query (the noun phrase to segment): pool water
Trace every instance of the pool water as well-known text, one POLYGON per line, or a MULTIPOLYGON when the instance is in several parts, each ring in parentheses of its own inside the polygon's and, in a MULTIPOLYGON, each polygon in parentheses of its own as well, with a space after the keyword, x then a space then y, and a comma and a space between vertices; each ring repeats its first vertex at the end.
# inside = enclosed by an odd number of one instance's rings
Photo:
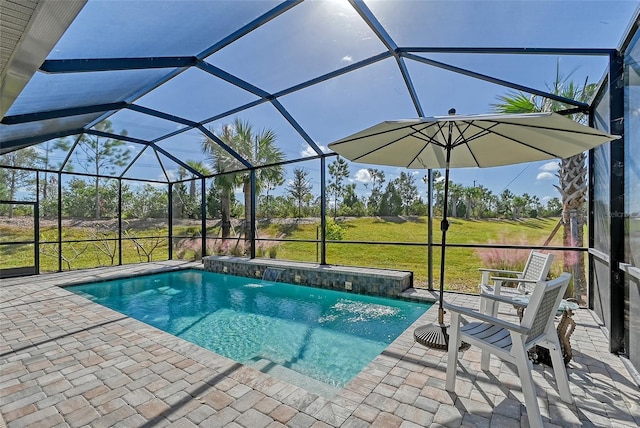
POLYGON ((219 274, 196 270, 185 270, 70 287, 66 289, 91 300, 241 363, 249 365, 267 362, 281 366, 335 387, 342 387, 358 373, 428 309, 430 305, 294 285, 219 274))

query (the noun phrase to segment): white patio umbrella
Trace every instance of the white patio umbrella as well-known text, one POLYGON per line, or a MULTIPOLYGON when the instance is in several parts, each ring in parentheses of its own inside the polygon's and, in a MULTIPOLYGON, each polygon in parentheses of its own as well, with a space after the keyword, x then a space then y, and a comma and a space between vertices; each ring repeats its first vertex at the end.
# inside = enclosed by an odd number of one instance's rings
POLYGON ((451 109, 448 116, 439 116, 416 119, 386 121, 329 144, 329 148, 351 161, 370 164, 404 167, 414 169, 445 169, 444 205, 441 226, 442 233, 438 323, 421 333, 421 343, 431 347, 447 348, 448 338, 444 321, 443 299, 446 235, 449 224, 447 219, 449 168, 476 167, 494 167, 536 161, 568 158, 619 137, 588 127, 556 113, 500 114, 478 115, 455 115, 455 109, 451 109))

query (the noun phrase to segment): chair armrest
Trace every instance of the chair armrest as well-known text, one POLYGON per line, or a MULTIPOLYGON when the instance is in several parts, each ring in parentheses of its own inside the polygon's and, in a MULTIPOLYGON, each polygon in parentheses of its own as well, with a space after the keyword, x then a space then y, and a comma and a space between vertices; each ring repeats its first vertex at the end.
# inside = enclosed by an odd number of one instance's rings
POLYGON ((529 331, 529 329, 516 324, 505 321, 482 313, 477 311, 466 308, 461 306, 444 303, 443 307, 448 310, 489 323, 508 330, 517 332, 521 334, 527 334, 529 331))
POLYGON ((518 278, 504 277, 493 276, 489 278, 494 281, 511 282, 533 283, 541 282, 539 280, 531 279, 518 278))
POLYGON ((479 268, 477 269, 481 272, 492 272, 496 273, 515 274, 522 274, 522 271, 515 271, 507 270, 495 269, 483 268, 479 268))
POLYGON ((480 297, 503 303, 506 303, 518 307, 525 307, 529 304, 527 303, 513 300, 513 297, 508 296, 491 294, 485 293, 480 293, 480 297))

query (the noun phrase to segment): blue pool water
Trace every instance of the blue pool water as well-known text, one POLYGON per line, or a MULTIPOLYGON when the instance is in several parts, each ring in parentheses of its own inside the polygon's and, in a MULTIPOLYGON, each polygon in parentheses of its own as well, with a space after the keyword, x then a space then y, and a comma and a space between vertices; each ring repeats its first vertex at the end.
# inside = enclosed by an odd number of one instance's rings
POLYGON ((342 387, 359 372, 428 309, 429 305, 266 281, 194 270, 185 270, 70 287, 66 289, 91 300, 241 363, 251 365, 261 361, 276 364, 336 387, 342 387))

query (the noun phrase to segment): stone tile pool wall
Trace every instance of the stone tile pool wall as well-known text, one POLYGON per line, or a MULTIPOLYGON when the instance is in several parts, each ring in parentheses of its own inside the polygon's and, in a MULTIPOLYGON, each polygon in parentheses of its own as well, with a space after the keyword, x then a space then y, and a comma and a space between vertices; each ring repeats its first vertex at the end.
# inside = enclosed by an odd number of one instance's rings
POLYGON ((413 287, 413 272, 344 266, 328 265, 266 259, 252 259, 228 256, 208 256, 203 258, 204 269, 211 272, 256 278, 262 279, 266 269, 282 269, 277 281, 341 291, 347 291, 362 294, 386 297, 396 297, 405 290, 413 287))

